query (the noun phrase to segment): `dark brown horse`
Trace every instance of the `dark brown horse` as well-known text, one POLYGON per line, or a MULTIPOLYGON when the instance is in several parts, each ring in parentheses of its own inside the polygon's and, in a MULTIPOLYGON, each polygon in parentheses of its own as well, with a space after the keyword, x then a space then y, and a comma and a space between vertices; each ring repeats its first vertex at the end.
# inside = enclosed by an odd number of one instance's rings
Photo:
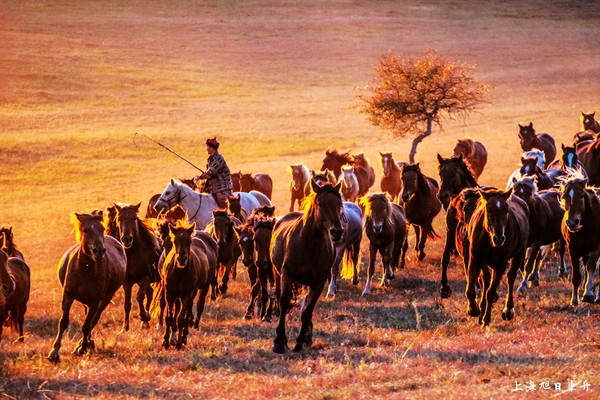
POLYGON ((229 195, 227 201, 227 211, 232 215, 237 218, 240 222, 245 223, 248 218, 248 216, 241 206, 240 196, 239 193, 236 195, 229 195))
POLYGON ((594 141, 598 137, 597 133, 591 130, 588 130, 584 131, 576 132, 573 137, 573 145, 577 150, 580 145, 581 145, 589 141, 594 141))
POLYGON ((550 172, 547 170, 543 170, 537 165, 538 161, 536 157, 521 157, 521 166, 519 172, 521 178, 526 177, 535 177, 537 181, 537 186, 539 190, 543 190, 552 188, 554 186, 555 182, 547 172, 550 172))
POLYGON ((215 210, 213 213, 213 221, 206 227, 205 231, 211 235, 217 242, 219 250, 218 253, 218 274, 222 274, 221 282, 219 285, 219 290, 221 294, 227 293, 229 279, 231 273, 235 279, 237 261, 241 254, 241 250, 239 246, 239 235, 235 228, 243 225, 238 219, 231 215, 225 210, 215 210))
POLYGON ((102 222, 102 213, 86 214, 75 213, 70 217, 75 227, 77 243, 64 254, 59 263, 58 276, 60 283, 63 287, 62 310, 57 337, 53 344, 53 348, 47 358, 53 362, 59 361, 59 350, 61 346, 62 337, 69 324, 69 315, 72 304, 76 300, 82 303, 85 307, 86 315, 82 328, 83 337, 76 346, 74 353, 81 355, 94 348, 94 343, 91 337, 91 332, 98 322, 102 312, 111 301, 114 294, 121 286, 125 280, 127 264, 126 255, 121 243, 112 237, 104 235, 105 228, 102 222))
POLYGON ((577 151, 575 147, 567 146, 561 143, 561 147, 562 153, 561 158, 554 161, 549 165, 548 169, 553 169, 560 170, 568 174, 570 173, 570 170, 580 170, 583 175, 587 178, 587 173, 583 164, 579 160, 577 155, 577 151))
POLYGON ((484 145, 482 143, 469 138, 464 139, 458 139, 457 143, 453 151, 453 157, 463 156, 464 160, 475 179, 478 179, 482 172, 487 162, 488 155, 484 145))
POLYGON ((369 268, 367 274, 367 280, 362 295, 367 295, 371 293, 371 284, 375 269, 375 263, 378 251, 381 256, 384 271, 381 283, 387 286, 390 280, 394 278, 394 272, 397 267, 404 268, 405 262, 405 254, 408 246, 407 239, 407 222, 403 207, 391 202, 387 194, 383 193, 376 193, 363 198, 361 202, 365 209, 365 219, 364 228, 369 241, 369 268))
POLYGON ((525 177, 514 184, 513 189, 513 194, 524 200, 529 209, 529 221, 530 229, 528 243, 530 250, 523 276, 523 280, 517 291, 523 291, 529 286, 539 286, 539 279, 538 275, 540 258, 540 247, 559 242, 559 249, 560 261, 559 274, 565 276, 565 270, 564 260, 565 244, 561 230, 561 226, 564 214, 564 210, 560 203, 560 192, 555 189, 547 190, 539 192, 534 178, 530 177, 525 177))
POLYGON ((2 329, 6 322, 11 326, 12 330, 18 332, 18 340, 22 342, 24 339, 24 334, 23 330, 24 318, 27 308, 27 304, 30 294, 30 270, 28 265, 23 259, 16 257, 9 257, 5 251, 0 249, 0 340, 2 336, 2 329))
POLYGON ((327 149, 325 158, 323 160, 321 171, 327 169, 333 171, 333 172, 337 178, 341 175, 341 170, 342 166, 347 165, 353 165, 353 159, 349 152, 342 153, 335 149, 327 149))
MULTIPOLYGON (((319 185, 323 185, 325 183, 330 183, 334 185, 337 183, 338 179, 331 170, 326 169, 322 171, 311 171, 311 176, 319 185)), ((305 186, 305 194, 310 194, 310 181, 308 181, 305 186)))
POLYGON ((577 148, 577 156, 583 165, 588 177, 588 184, 591 186, 600 186, 600 140, 597 139, 593 141, 588 141, 579 145, 577 148))
POLYGON ((596 121, 595 118, 595 112, 588 114, 581 112, 580 123, 581 121, 581 130, 584 131, 590 130, 596 133, 600 133, 600 122, 596 121))
POLYGON ((300 210, 302 201, 307 194, 305 190, 305 187, 309 181, 310 182, 311 177, 309 169, 303 164, 293 164, 288 167, 288 171, 291 173, 292 179, 290 183, 291 202, 290 207, 290 212, 293 212, 295 202, 298 202, 298 207, 300 210))
POLYGON ((330 275, 335 253, 333 242, 339 240, 343 233, 340 217, 341 217, 342 203, 339 184, 335 186, 328 184, 319 187, 313 179, 311 186, 312 192, 305 203, 305 213, 290 213, 278 220, 274 228, 270 251, 271 259, 277 272, 281 290, 280 303, 280 317, 272 350, 277 353, 284 353, 287 349, 287 341, 285 319, 291 304, 294 283, 307 286, 308 288, 301 317, 302 324, 294 351, 299 351, 312 343, 312 314, 317 301, 330 275))
POLYGON ((367 171, 368 183, 368 188, 370 188, 374 185, 375 179, 375 174, 374 169, 369 160, 365 155, 363 152, 352 155, 353 161, 353 167, 359 167, 363 168, 367 171))
POLYGON ((154 226, 147 220, 141 220, 138 215, 141 203, 136 205, 122 204, 114 204, 109 209, 105 233, 119 240, 125 249, 127 260, 126 278, 123 285, 124 291, 124 309, 125 313, 123 329, 128 332, 131 307, 131 298, 133 285, 138 284, 138 291, 136 297, 143 328, 149 328, 150 315, 149 310, 152 299, 153 291, 150 284, 158 281, 158 261, 163 249, 158 239, 154 233, 154 226), (111 228, 111 215, 114 211, 115 229, 111 228))
POLYGON ((562 225, 562 232, 568 248, 572 266, 572 289, 571 304, 574 308, 579 304, 578 291, 581 282, 580 261, 582 259, 586 270, 586 279, 585 290, 582 300, 591 303, 600 300, 600 296, 594 298, 594 274, 597 262, 600 256, 600 207, 600 200, 594 190, 587 187, 588 180, 580 176, 574 176, 565 182, 562 188, 562 203, 565 209, 565 213, 562 225))
POLYGON ((529 151, 535 148, 542 150, 544 153, 544 166, 546 167, 555 159, 557 151, 554 139, 549 134, 545 133, 536 134, 531 122, 529 125, 519 125, 519 136, 521 147, 523 151, 529 151))
POLYGON ((422 174, 418 163, 413 165, 406 164, 402 167, 401 176, 403 187, 402 198, 408 223, 412 225, 415 231, 416 240, 415 247, 419 260, 423 260, 426 256, 424 249, 427 237, 433 238, 437 237, 432 225, 433 220, 439 212, 441 208, 441 204, 437 197, 439 187, 437 181, 422 174))
POLYGON ((194 298, 199 290, 196 321, 198 321, 204 309, 205 299, 208 292, 213 278, 216 265, 216 247, 212 238, 207 237, 199 238, 195 236, 195 223, 189 226, 180 220, 175 226, 169 224, 170 238, 171 244, 169 253, 161 256, 161 279, 156 291, 151 309, 155 316, 159 313, 162 301, 166 306, 165 331, 162 344, 166 349, 174 342, 177 349, 181 349, 186 343, 190 325, 193 321, 192 310, 194 298))
POLYGON ((268 174, 260 173, 255 175, 249 174, 242 174, 240 179, 241 191, 250 193, 253 190, 257 191, 262 193, 270 199, 271 199, 272 195, 273 183, 272 178, 268 174))
POLYGON ((502 318, 510 321, 514 316, 513 289, 517 271, 523 267, 529 233, 528 210, 527 205, 518 197, 509 198, 512 190, 505 192, 492 189, 487 191, 480 190, 480 198, 478 206, 471 217, 468 225, 469 259, 467 266, 467 282, 466 295, 468 302, 467 314, 471 316, 478 316, 480 325, 487 326, 491 320, 491 309, 497 295, 497 288, 511 260, 511 265, 508 271, 508 292, 502 318), (475 302, 476 293, 475 286, 480 274, 483 274, 483 282, 479 307, 475 302))
POLYGON ((390 195, 392 201, 398 203, 402 189, 401 170, 401 166, 396 163, 393 158, 392 153, 383 153, 379 152, 380 159, 380 163, 382 171, 382 175, 380 185, 381 191, 390 195))
MULTIPOLYGON (((441 184, 440 189, 437 195, 444 208, 447 210, 446 215, 446 220, 447 234, 441 264, 442 268, 440 293, 442 298, 446 298, 450 297, 452 291, 448 284, 447 271, 451 255, 455 250, 459 250, 457 246, 462 246, 464 233, 467 221, 462 221, 459 217, 462 208, 466 199, 465 195, 461 196, 464 190, 468 188, 477 188, 479 186, 472 173, 464 161, 462 154, 457 157, 445 159, 438 154, 438 169, 441 184)), ((459 254, 464 254, 460 250, 459 254)))
POLYGON ((21 259, 25 261, 24 255, 22 253, 15 244, 13 230, 12 232, 12 226, 7 228, 5 227, 0 228, 0 243, 1 249, 7 253, 9 257, 16 257, 21 259))

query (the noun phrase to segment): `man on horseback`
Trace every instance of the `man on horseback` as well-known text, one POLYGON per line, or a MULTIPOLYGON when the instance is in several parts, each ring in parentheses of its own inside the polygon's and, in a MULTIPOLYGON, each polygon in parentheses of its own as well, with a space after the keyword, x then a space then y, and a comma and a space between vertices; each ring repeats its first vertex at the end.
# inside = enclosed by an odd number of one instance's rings
POLYGON ((206 171, 195 179, 206 179, 203 192, 211 193, 215 199, 220 208, 227 208, 227 198, 232 192, 233 185, 230 170, 223 156, 218 152, 219 144, 216 138, 207 139, 206 144, 206 149, 208 153, 207 167, 206 171))

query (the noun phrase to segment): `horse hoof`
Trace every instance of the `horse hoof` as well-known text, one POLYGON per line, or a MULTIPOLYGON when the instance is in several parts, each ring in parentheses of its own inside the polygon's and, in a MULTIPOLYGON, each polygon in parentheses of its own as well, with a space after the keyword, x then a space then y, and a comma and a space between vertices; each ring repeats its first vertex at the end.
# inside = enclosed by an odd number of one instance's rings
POLYGON ((521 285, 517 288, 517 292, 520 293, 525 293, 527 290, 527 286, 529 285, 521 285))
POLYGON ((472 307, 474 308, 468 307, 467 312, 468 315, 472 317, 479 317, 480 315, 480 311, 478 307, 472 307))
POLYGON ((302 343, 297 343, 294 348, 293 351, 296 352, 301 352, 303 350, 303 346, 302 343))
POLYGON ((149 321, 142 321, 141 326, 142 329, 145 330, 149 330, 150 328, 150 326, 149 321))
POLYGON ((357 286, 359 282, 359 278, 358 277, 354 277, 352 281, 352 284, 356 286, 356 284, 357 286))
POLYGON ((246 313, 243 318, 245 320, 251 320, 253 317, 252 313, 246 313))
POLYGON ((534 281, 530 281, 528 285, 530 289, 531 288, 534 287, 538 287, 540 286, 539 281, 540 280, 532 280, 534 281))
POLYGON ((164 340, 162 344, 162 345, 165 349, 169 349, 170 345, 169 341, 168 340, 164 340))
POLYGON ((514 308, 509 309, 505 308, 502 312, 502 316, 503 320, 508 321, 512 320, 514 317, 514 308))
POLYGON ((126 332, 130 330, 130 329, 129 325, 124 325, 121 331, 122 332, 126 332))
POLYGON ((450 298, 452 291, 449 287, 444 287, 442 286, 440 290, 441 298, 450 298))
POLYGON ((392 274, 386 274, 386 278, 389 280, 393 280, 395 276, 394 273, 390 273, 392 274))
POLYGON ((275 353, 280 354, 284 354, 287 352, 288 348, 289 347, 285 344, 280 344, 274 343, 272 346, 272 351, 275 353))
POLYGON ((271 316, 266 316, 262 318, 262 322, 264 322, 268 323, 272 322, 272 320, 271 316))
POLYGON ((418 255, 418 260, 421 261, 426 257, 426 253, 424 252, 419 252, 418 255))
POLYGON ((593 304, 595 303, 595 299, 593 295, 585 295, 582 297, 582 301, 588 303, 593 304))
POLYGON ((222 284, 220 285, 219 286, 219 291, 221 295, 225 295, 227 291, 227 284, 222 284))
POLYGON ((48 354, 47 359, 48 361, 54 364, 60 362, 60 359, 58 351, 53 350, 48 354))

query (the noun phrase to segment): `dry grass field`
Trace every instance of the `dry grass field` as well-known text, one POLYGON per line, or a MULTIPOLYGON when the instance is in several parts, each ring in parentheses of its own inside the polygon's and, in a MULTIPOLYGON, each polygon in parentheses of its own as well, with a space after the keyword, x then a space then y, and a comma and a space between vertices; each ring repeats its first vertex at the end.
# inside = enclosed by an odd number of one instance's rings
MULTIPOLYGON (((600 4, 592 0, 554 1, 309 1, 61 1, 4 1, 0 5, 0 225, 10 225, 32 271, 32 291, 25 323, 25 342, 16 342, 16 334, 5 328, 0 348, 0 396, 10 399, 55 398, 229 398, 233 399, 466 398, 471 399, 600 398, 600 305, 582 304, 576 313, 568 307, 570 284, 557 278, 555 263, 543 268, 541 286, 516 297, 516 318, 511 322, 502 321, 500 303, 494 305, 491 327, 483 329, 466 312, 462 263, 454 257, 450 269, 451 299, 441 300, 438 287, 445 223, 441 213, 433 225, 442 238, 427 242, 428 257, 421 263, 413 256, 388 289, 376 286, 371 296, 361 299, 367 246, 364 240, 361 282, 357 288, 343 281, 335 300, 320 299, 316 308, 314 345, 298 354, 276 355, 270 351, 276 325, 242 320, 249 292, 248 279, 242 267, 227 296, 208 303, 198 331, 193 331, 184 351, 161 349, 161 332, 142 330, 136 318, 131 331, 122 334, 123 294, 119 291, 95 330, 96 352, 80 358, 69 353, 80 337, 83 307, 74 305, 59 365, 46 361, 60 316, 61 292, 55 269, 63 252, 75 242, 68 213, 108 207, 112 202, 144 203, 173 177, 192 177, 195 169, 143 138, 133 142, 134 131, 150 135, 204 167, 204 139, 217 135, 232 171, 269 173, 274 179, 274 202, 281 216, 289 207, 287 165, 301 162, 317 170, 328 146, 364 152, 376 164, 379 151, 392 151, 397 160, 406 160, 412 139, 396 139, 370 124, 353 107, 357 103, 355 88, 368 85, 379 56, 390 49, 397 54, 422 55, 428 48, 477 66, 479 79, 493 87, 487 103, 465 121, 449 121, 421 144, 416 157, 427 174, 437 177, 436 152, 448 157, 457 138, 470 136, 486 144, 490 156, 481 184, 502 186, 519 161, 518 123, 533 123, 538 132, 550 132, 558 143, 568 143, 579 128, 579 112, 600 111, 600 4)), ((289 341, 294 342, 300 326, 298 309, 289 316, 289 341)), ((507 286, 500 285, 501 300, 507 286)))

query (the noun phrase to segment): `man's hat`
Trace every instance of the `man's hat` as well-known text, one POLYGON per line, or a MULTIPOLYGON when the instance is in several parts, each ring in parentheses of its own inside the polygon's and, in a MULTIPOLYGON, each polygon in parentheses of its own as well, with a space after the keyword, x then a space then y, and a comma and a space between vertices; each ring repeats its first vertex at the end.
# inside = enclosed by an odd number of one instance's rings
POLYGON ((217 137, 208 139, 207 138, 206 145, 211 147, 217 150, 219 146, 219 143, 216 138, 217 137))

